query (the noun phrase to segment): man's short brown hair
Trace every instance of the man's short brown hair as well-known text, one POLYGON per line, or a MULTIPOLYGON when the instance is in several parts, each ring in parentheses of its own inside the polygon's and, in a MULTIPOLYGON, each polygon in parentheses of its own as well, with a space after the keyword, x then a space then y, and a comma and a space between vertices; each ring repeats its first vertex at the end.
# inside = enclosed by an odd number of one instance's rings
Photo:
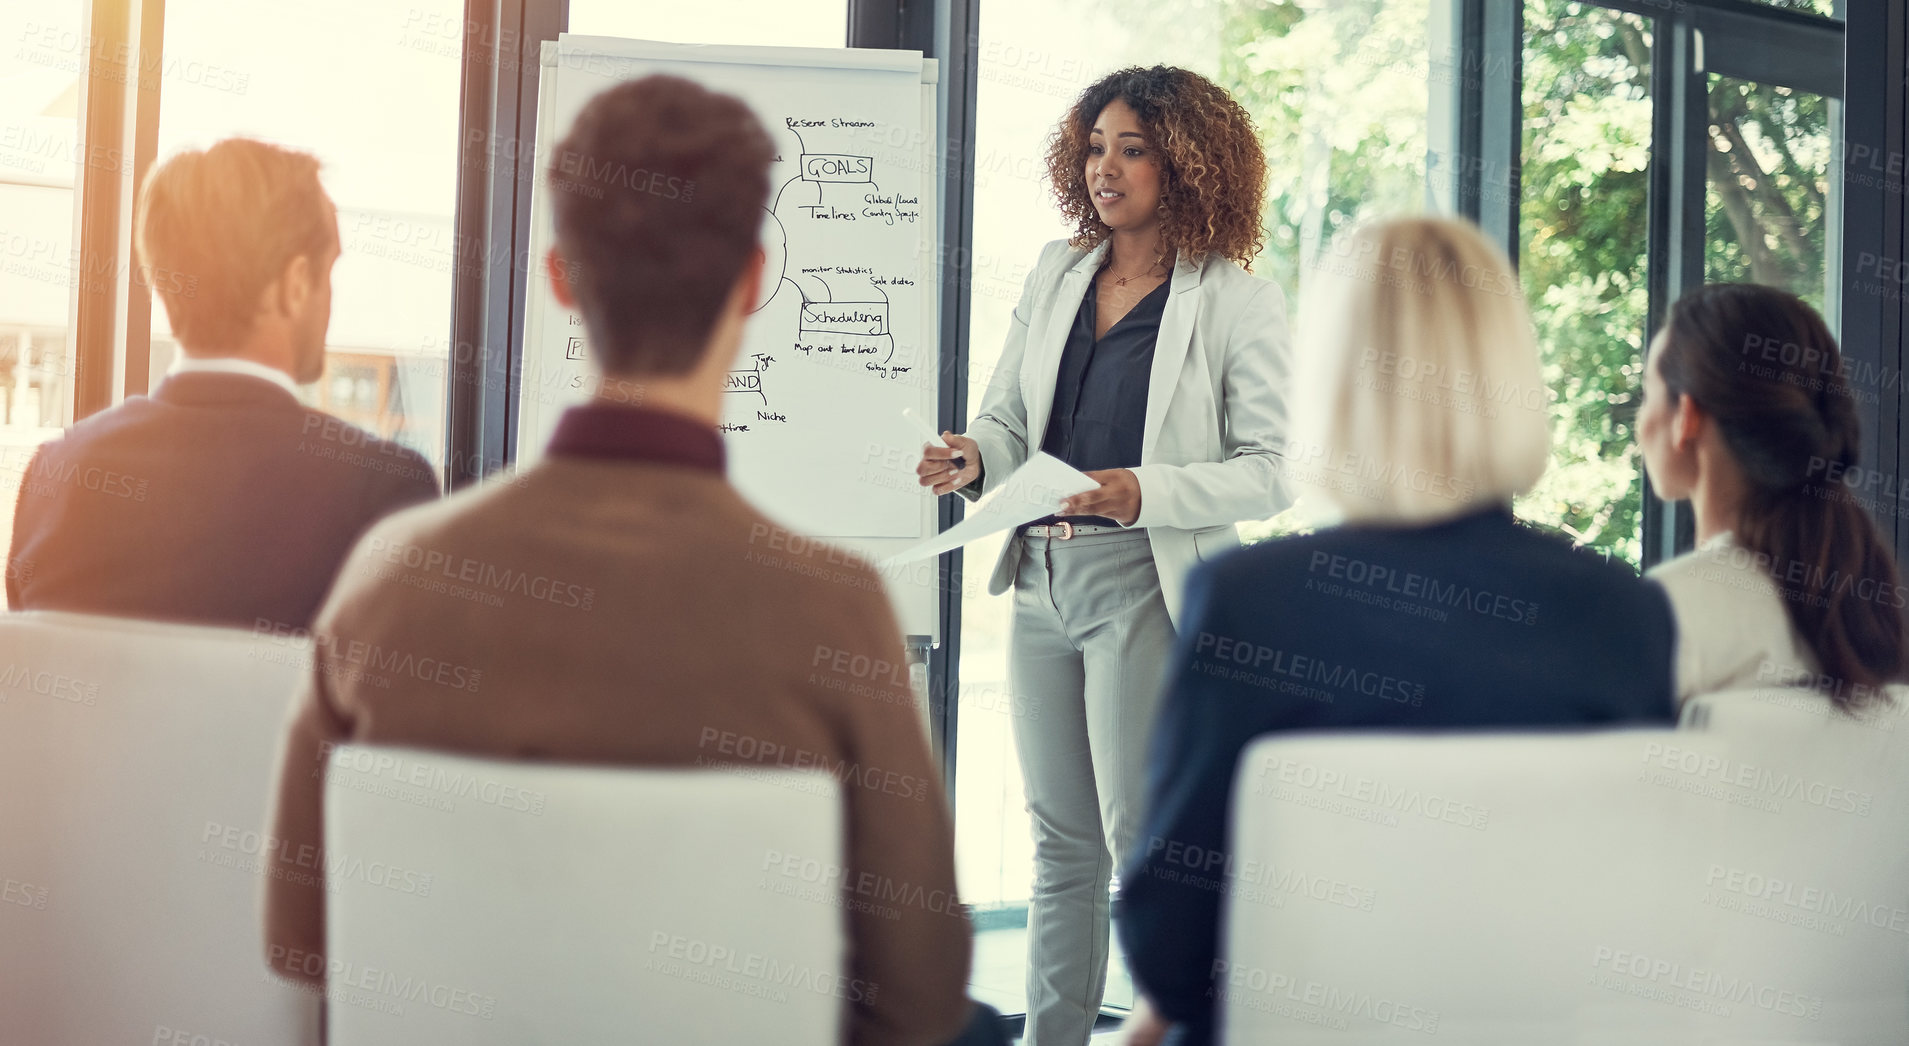
POLYGON ((746 103, 680 78, 657 75, 614 86, 591 99, 556 150, 550 166, 557 244, 600 367, 614 375, 679 375, 694 369, 726 298, 759 240, 775 146, 746 103))
POLYGON ((299 255, 319 260, 339 247, 336 214, 318 179, 319 161, 312 155, 251 139, 231 137, 206 149, 181 151, 150 172, 139 193, 136 246, 148 280, 164 304, 179 344, 196 353, 216 355, 231 351, 250 334, 261 292, 299 255))

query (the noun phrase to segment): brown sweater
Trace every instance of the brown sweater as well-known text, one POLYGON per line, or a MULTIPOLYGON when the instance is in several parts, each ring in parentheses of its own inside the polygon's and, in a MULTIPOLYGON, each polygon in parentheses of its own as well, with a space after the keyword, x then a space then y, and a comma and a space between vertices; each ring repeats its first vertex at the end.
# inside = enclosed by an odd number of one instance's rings
MULTIPOLYGON (((484 757, 680 767, 740 763, 832 769, 843 786, 848 867, 842 880, 850 937, 850 975, 876 988, 850 1004, 849 1041, 856 1044, 936 1043, 951 1039, 964 1025, 972 930, 955 896, 950 814, 908 684, 900 638, 878 575, 860 560, 781 529, 744 502, 718 471, 641 461, 554 457, 520 475, 389 518, 367 534, 349 558, 316 623, 314 671, 283 740, 272 833, 281 856, 322 846, 322 768, 330 743, 414 746, 484 757), (880 903, 855 903, 861 887, 882 891, 880 903)), ((323 893, 296 875, 266 877, 267 960, 281 975, 322 983, 324 940, 323 893)))

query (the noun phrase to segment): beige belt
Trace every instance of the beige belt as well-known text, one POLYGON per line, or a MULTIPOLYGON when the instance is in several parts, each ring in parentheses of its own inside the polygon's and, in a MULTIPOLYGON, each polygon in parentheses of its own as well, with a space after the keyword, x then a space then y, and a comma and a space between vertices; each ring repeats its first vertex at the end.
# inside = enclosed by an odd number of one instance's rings
POLYGON ((1067 540, 1077 536, 1086 536, 1095 534, 1132 532, 1135 528, 1125 528, 1116 526, 1075 524, 1064 521, 1053 525, 1029 525, 1023 528, 1022 534, 1031 537, 1046 537, 1067 540))

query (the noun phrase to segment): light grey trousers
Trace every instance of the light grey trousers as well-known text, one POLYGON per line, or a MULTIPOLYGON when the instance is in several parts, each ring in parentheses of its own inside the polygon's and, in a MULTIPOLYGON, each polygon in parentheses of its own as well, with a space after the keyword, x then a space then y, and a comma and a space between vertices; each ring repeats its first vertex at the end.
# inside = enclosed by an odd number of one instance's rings
POLYGON ((1014 735, 1032 823, 1035 871, 1028 922, 1027 1019, 1023 1046, 1085 1046, 1102 1001, 1109 955, 1110 879, 1131 848, 1144 815, 1145 757, 1174 635, 1145 531, 1135 530, 1060 538, 1025 537, 1014 589, 1009 655, 1014 735))

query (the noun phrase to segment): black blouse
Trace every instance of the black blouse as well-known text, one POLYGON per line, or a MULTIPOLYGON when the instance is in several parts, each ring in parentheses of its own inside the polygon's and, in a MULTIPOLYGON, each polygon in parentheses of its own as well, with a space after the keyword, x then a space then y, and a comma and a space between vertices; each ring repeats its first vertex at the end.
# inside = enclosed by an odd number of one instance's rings
MULTIPOLYGON (((1082 471, 1137 467, 1140 463, 1153 353, 1171 282, 1164 280, 1096 341, 1097 283, 1089 284, 1066 340, 1059 366, 1052 409, 1040 449, 1082 471)), ((1098 516, 1063 517, 1078 524, 1116 525, 1113 520, 1098 516)), ((1062 516, 1036 522, 1054 522, 1062 516)))

